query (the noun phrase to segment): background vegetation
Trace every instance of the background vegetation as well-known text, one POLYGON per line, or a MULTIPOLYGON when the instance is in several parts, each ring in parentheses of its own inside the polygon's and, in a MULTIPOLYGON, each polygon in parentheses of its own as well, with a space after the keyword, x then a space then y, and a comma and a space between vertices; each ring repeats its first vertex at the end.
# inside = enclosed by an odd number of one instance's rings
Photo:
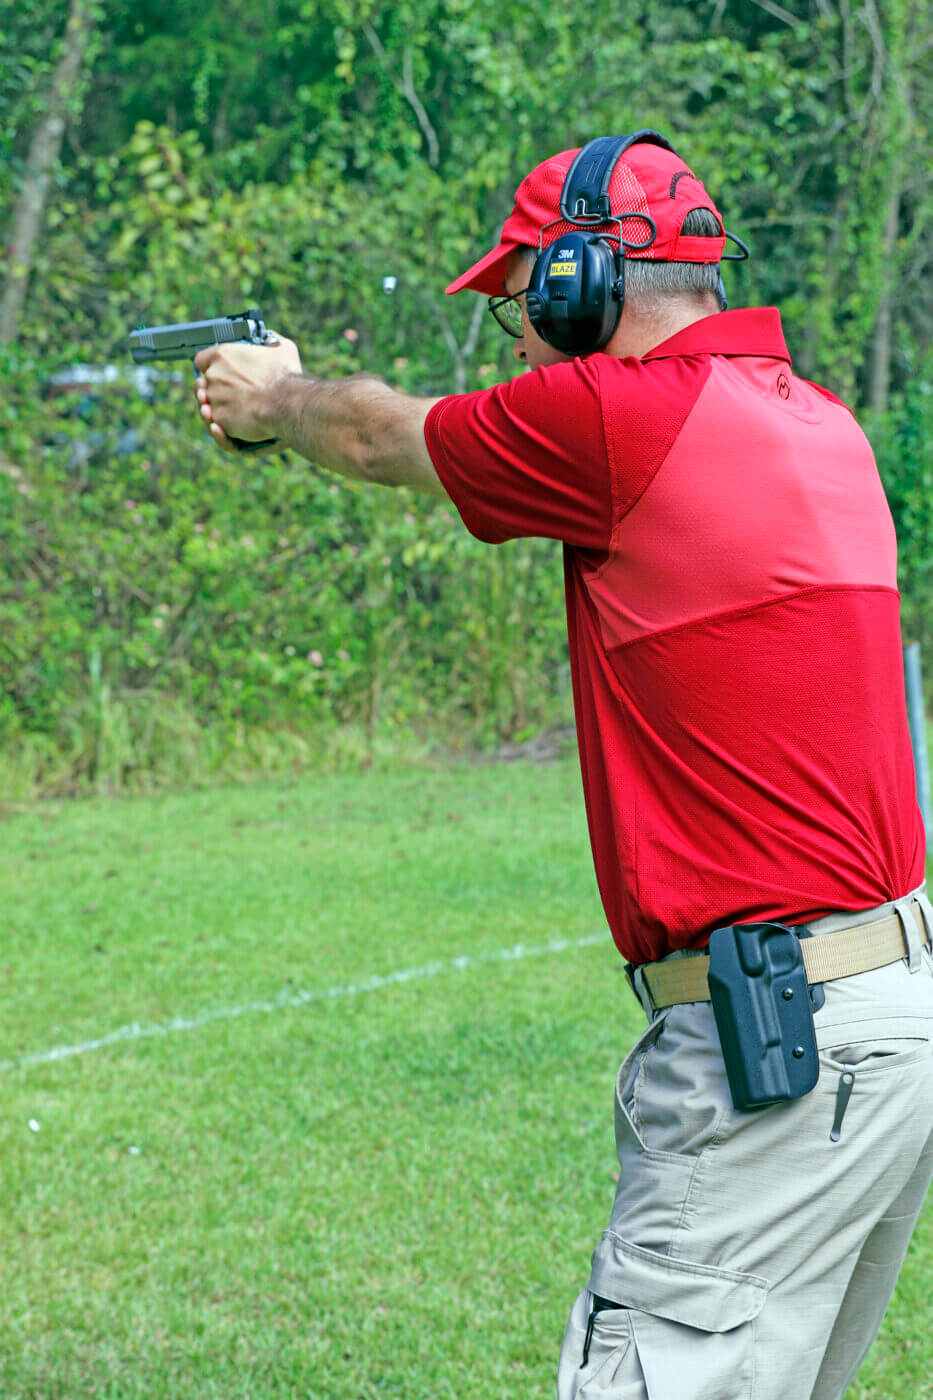
POLYGON ((543 156, 604 132, 652 124, 672 137, 754 252, 751 263, 726 272, 732 304, 780 304, 797 371, 828 384, 855 408, 874 441, 899 530, 906 633, 927 640, 925 598, 933 556, 930 231, 931 12, 917 0, 704 0, 607 6, 580 0, 573 12, 500 0, 409 0, 386 8, 365 0, 229 0, 224 6, 75 0, 21 0, 0 35, 0 618, 0 788, 9 793, 109 789, 393 746, 520 740, 570 717, 558 548, 526 541, 492 551, 475 543, 439 504, 335 484, 289 454, 230 465, 198 427, 187 373, 152 382, 147 402, 126 373, 102 385, 72 371, 67 391, 56 377, 77 364, 125 366, 128 328, 261 305, 269 323, 296 339, 311 373, 375 371, 408 391, 435 394, 485 387, 518 368, 479 297, 444 298, 443 286, 494 240, 520 176, 543 156))

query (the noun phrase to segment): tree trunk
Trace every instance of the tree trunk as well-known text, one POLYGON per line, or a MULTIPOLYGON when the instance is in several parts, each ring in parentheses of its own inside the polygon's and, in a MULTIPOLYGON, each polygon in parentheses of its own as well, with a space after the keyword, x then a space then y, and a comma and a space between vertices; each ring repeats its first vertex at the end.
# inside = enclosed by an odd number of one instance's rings
POLYGON ((892 340, 892 304, 901 196, 901 174, 899 161, 895 170, 886 213, 883 237, 883 258, 881 268, 881 295, 878 307, 871 350, 868 401, 872 413, 881 414, 886 411, 888 402, 892 340))
POLYGON ((229 141, 229 131, 228 122, 230 107, 230 84, 225 88, 218 103, 212 127, 211 153, 217 153, 226 148, 229 141))
POLYGON ((8 257, 0 307, 0 344, 11 344, 17 337, 23 312, 35 245, 38 237, 52 173, 59 156, 70 103, 80 80, 94 23, 93 0, 71 0, 64 38, 64 51, 52 77, 44 114, 40 118, 29 148, 24 185, 12 217, 10 239, 6 250, 8 257))

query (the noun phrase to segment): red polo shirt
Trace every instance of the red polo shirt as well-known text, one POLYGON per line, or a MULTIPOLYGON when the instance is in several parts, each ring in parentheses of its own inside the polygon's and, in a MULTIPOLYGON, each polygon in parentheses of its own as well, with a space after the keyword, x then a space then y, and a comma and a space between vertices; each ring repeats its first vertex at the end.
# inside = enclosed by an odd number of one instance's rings
POLYGON ((563 540, 571 668, 584 790, 598 884, 612 933, 624 957, 637 965, 684 947, 705 947, 713 927, 742 920, 804 921, 835 911, 873 907, 919 886, 924 874, 924 845, 905 710, 894 529, 870 446, 851 414, 830 392, 793 375, 776 309, 727 311, 696 322, 640 359, 596 354, 532 372, 486 391, 444 399, 429 412, 424 433, 436 471, 471 533, 490 543, 538 535, 563 540))

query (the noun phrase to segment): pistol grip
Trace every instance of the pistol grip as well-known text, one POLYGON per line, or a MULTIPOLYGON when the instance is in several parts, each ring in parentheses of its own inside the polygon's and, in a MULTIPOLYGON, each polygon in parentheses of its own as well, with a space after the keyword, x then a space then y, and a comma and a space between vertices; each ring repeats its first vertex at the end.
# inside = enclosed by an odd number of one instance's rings
MULTIPOLYGON (((255 442, 231 437, 228 441, 240 452, 246 454, 254 453, 274 446, 278 443, 279 439, 269 439, 255 442)), ((201 377, 200 372, 192 359, 194 374, 196 380, 201 377)))
POLYGON ((228 439, 239 452, 246 454, 258 452, 258 451, 275 446, 280 441, 277 439, 271 439, 254 442, 233 438, 228 439))

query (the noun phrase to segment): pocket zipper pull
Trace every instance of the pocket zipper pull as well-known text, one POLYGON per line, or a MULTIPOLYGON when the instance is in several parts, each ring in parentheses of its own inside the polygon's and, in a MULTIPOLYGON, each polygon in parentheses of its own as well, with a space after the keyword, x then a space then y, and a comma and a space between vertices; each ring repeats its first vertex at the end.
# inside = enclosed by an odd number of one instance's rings
POLYGON ((854 1069, 845 1069, 840 1078, 837 1093, 834 1123, 830 1135, 831 1141, 836 1142, 840 1140, 841 1130, 844 1114, 853 1090, 855 1076, 854 1069))
POLYGON ((595 1320, 597 1315, 598 1310, 594 1307, 589 1314, 585 1337, 582 1361, 580 1369, 584 1369, 587 1367, 595 1320))

